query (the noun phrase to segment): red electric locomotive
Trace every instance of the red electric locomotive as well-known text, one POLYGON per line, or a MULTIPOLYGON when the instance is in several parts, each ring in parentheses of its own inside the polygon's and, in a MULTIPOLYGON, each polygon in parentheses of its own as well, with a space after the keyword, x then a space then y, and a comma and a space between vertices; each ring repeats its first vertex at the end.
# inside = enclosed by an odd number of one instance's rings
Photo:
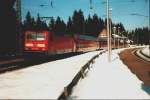
POLYGON ((51 55, 52 54, 60 54, 64 53, 75 52, 76 50, 76 45, 74 41, 74 38, 73 37, 63 36, 54 36, 54 34, 48 31, 25 31, 25 35, 24 50, 27 53, 43 53, 51 55))
POLYGON ((25 31, 25 41, 24 48, 25 52, 36 53, 44 53, 50 55, 59 54, 75 52, 84 52, 93 51, 99 49, 99 43, 96 38, 91 37, 89 36, 83 35, 67 36, 56 36, 52 33, 48 31, 25 31))
POLYGON ((48 31, 26 31, 25 33, 25 37, 24 48, 25 52, 29 52, 34 51, 39 52, 43 51, 44 52, 48 50, 48 45, 49 39, 48 38, 50 34, 48 31))

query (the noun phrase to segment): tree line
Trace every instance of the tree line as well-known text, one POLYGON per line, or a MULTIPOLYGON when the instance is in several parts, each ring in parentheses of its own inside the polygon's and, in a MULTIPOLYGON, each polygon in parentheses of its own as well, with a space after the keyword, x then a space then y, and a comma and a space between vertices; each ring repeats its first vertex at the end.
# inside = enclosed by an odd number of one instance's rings
POLYGON ((89 15, 87 19, 85 18, 82 10, 75 10, 72 16, 73 17, 69 17, 67 22, 65 24, 64 20, 62 20, 59 16, 55 19, 52 17, 49 22, 47 26, 46 22, 42 21, 40 18, 39 13, 37 16, 36 22, 34 18, 34 17, 31 16, 30 12, 27 13, 26 18, 23 23, 23 29, 27 30, 28 29, 48 29, 53 32, 56 34, 54 35, 64 35, 68 34, 66 35, 80 34, 84 34, 94 36, 98 36, 99 34, 104 28, 105 27, 103 19, 99 18, 96 14, 92 16, 89 15))
POLYGON ((141 28, 137 28, 134 30, 131 31, 131 33, 130 31, 128 35, 129 39, 133 41, 133 44, 142 45, 148 45, 150 42, 150 32, 148 28, 149 27, 145 27, 141 28))
MULTIPOLYGON (((37 15, 37 19, 35 20, 34 16, 33 18, 30 12, 27 13, 26 18, 23 23, 23 29, 27 30, 30 29, 38 30, 41 29, 49 29, 50 31, 55 33, 55 35, 65 35, 82 34, 89 35, 97 37, 104 28, 106 28, 107 21, 106 19, 104 20, 101 18, 96 15, 98 14, 90 15, 86 18, 85 17, 82 10, 80 9, 81 10, 76 10, 74 11, 72 16, 69 17, 66 23, 59 16, 55 19, 54 17, 51 17, 50 22, 49 20, 48 24, 42 20, 39 14, 37 15)), ((115 23, 111 22, 112 28, 112 33, 114 32, 113 29, 113 27, 116 27, 116 33, 125 31, 125 29, 122 23, 118 23, 114 24, 115 23)))
POLYGON ((37 14, 37 19, 36 19, 33 17, 32 17, 30 12, 28 10, 26 17, 26 19, 22 22, 22 26, 20 27, 22 27, 22 31, 31 30, 41 30, 48 29, 48 27, 46 23, 47 22, 42 21, 39 14, 37 14))

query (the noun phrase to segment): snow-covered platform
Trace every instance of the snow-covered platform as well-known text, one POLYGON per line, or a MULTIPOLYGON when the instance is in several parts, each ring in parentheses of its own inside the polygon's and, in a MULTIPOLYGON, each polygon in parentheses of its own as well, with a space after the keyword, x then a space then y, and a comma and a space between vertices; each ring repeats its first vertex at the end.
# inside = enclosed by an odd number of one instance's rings
POLYGON ((150 95, 149 94, 145 92, 143 82, 138 79, 128 68, 126 65, 124 65, 120 59, 118 53, 122 50, 114 50, 112 53, 112 62, 110 63, 108 63, 107 58, 107 53, 102 54, 99 58, 96 59, 95 63, 92 68, 84 79, 80 80, 77 86, 75 87, 74 87, 72 95, 68 98, 75 99, 150 99, 150 95))
POLYGON ((82 66, 86 64, 91 58, 100 53, 100 51, 94 51, 96 52, 91 52, 76 56, 61 60, 58 60, 56 61, 43 64, 34 66, 27 68, 3 74, 0 75, 0 99, 57 99, 61 94, 64 90, 64 86, 65 88, 72 80, 75 76, 80 70, 82 66))

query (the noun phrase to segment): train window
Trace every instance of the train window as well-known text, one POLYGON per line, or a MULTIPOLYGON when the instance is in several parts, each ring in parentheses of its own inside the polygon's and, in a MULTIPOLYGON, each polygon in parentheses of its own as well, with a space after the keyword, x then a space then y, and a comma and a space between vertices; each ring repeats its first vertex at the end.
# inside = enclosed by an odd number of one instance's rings
POLYGON ((37 33, 37 40, 45 40, 45 34, 39 33, 37 33))
POLYGON ((28 40, 45 40, 46 36, 45 38, 45 34, 41 33, 28 33, 26 37, 28 40))
POLYGON ((36 40, 36 34, 34 32, 33 34, 31 33, 29 34, 27 34, 27 39, 32 40, 36 40))

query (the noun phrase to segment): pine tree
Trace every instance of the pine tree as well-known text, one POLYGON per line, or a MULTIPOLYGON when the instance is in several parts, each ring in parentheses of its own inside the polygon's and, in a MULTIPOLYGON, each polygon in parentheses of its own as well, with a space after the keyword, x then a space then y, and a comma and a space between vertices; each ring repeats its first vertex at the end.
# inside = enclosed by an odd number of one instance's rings
POLYGON ((73 31, 73 23, 71 17, 69 17, 67 24, 67 32, 69 35, 73 35, 74 34, 73 31))
POLYGON ((54 32, 55 28, 54 30, 55 26, 55 21, 53 17, 52 17, 49 23, 49 30, 52 32, 54 32))
POLYGON ((76 34, 81 34, 85 33, 85 24, 83 12, 81 10, 77 11, 75 9, 73 16, 72 15, 73 27, 73 32, 76 34))
POLYGON ((64 35, 66 32, 66 25, 63 20, 62 21, 60 17, 57 17, 55 24, 55 26, 54 31, 55 35, 64 35))
POLYGON ((37 30, 41 30, 42 28, 42 22, 40 18, 40 15, 38 13, 36 23, 36 28, 37 30))
POLYGON ((87 20, 86 21, 86 28, 85 28, 86 30, 86 34, 89 35, 93 32, 92 27, 91 29, 92 25, 92 19, 90 15, 89 15, 87 20))

